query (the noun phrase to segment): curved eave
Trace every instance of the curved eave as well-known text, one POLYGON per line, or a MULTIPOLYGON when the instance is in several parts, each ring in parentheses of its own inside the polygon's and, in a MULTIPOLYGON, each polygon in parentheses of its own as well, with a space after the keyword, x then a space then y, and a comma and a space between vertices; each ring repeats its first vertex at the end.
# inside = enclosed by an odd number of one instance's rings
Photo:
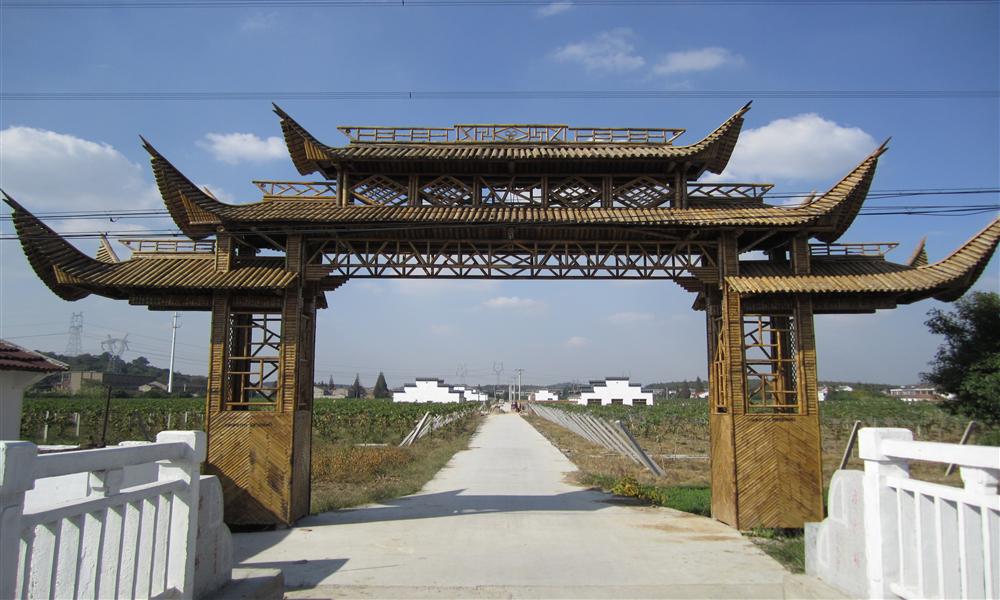
POLYGON ((625 160, 668 160, 688 162, 697 166, 697 173, 705 171, 720 173, 725 169, 735 147, 744 121, 743 117, 750 107, 749 102, 699 142, 686 146, 674 146, 646 144, 571 144, 463 143, 388 144, 372 143, 356 143, 338 147, 323 144, 277 105, 273 109, 279 117, 287 148, 294 165, 302 176, 321 171, 327 177, 333 177, 334 165, 341 162, 388 161, 409 162, 426 160, 437 161, 519 161, 528 162, 538 160, 620 161, 625 160))
POLYGON ((72 301, 79 300, 89 295, 91 291, 67 280, 65 275, 80 269, 99 269, 108 265, 88 256, 76 249, 7 194, 2 193, 3 200, 12 208, 12 220, 26 258, 38 277, 54 293, 63 300, 72 301))
MULTIPOLYGON (((1000 240, 1000 218, 997 218, 948 257, 930 265, 914 267, 876 261, 871 262, 870 273, 827 275, 734 276, 726 278, 726 285, 738 293, 749 295, 776 294, 858 294, 892 296, 900 303, 909 303, 932 297, 944 301, 952 301, 963 295, 976 281, 993 255, 1000 240)), ((813 271, 820 270, 820 262, 816 261, 813 271)), ((865 269, 862 263, 856 263, 855 269, 865 269)))
POLYGON ((793 209, 805 213, 813 213, 818 216, 814 225, 818 228, 812 236, 824 243, 834 243, 844 234, 854 221, 868 194, 876 169, 879 157, 888 149, 888 139, 827 192, 821 196, 793 209))
POLYGON ((177 226, 186 236, 196 240, 203 239, 213 234, 217 226, 222 222, 218 214, 230 206, 213 198, 196 186, 164 157, 147 141, 143 138, 143 146, 151 157, 151 164, 159 191, 169 212, 177 226))

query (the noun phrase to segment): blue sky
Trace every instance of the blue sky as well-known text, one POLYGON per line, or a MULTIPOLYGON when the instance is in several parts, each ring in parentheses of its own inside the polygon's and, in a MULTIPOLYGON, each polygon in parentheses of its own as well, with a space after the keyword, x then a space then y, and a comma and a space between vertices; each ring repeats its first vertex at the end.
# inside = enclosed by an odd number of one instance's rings
MULTIPOLYGON (((275 3, 256 8, 31 10, 4 9, 0 17, 0 83, 3 93, 119 91, 272 92, 313 91, 650 90, 743 90, 745 98, 598 100, 279 100, 280 105, 326 143, 341 144, 336 125, 449 125, 459 122, 521 122, 688 128, 680 143, 695 142, 761 90, 997 90, 1000 86, 1000 10, 997 3, 818 4, 607 6, 515 6, 284 8, 275 3)), ((493 363, 503 361, 507 377, 519 366, 531 384, 626 375, 641 383, 705 376, 704 315, 689 309, 693 298, 671 282, 567 282, 353 281, 334 293, 319 320, 317 378, 347 382, 358 371, 369 386, 382 369, 393 387, 427 375, 455 381, 458 365, 466 365, 469 382, 493 382, 493 363)), ((193 180, 233 203, 257 199, 251 179, 299 179, 277 139, 281 132, 267 100, 28 100, 4 98, 0 104, 0 184, 33 211, 162 207, 137 136, 142 133, 193 180)), ((778 192, 823 191, 889 135, 892 149, 882 160, 872 189, 1000 188, 1000 108, 993 98, 756 98, 727 178, 775 182, 778 192)), ((0 336, 33 348, 61 351, 72 312, 85 312, 84 350, 98 351, 101 337, 130 333, 134 352, 166 365, 170 316, 94 296, 72 304, 58 299, 33 276, 16 241, 1 244, 0 336)), ((923 326, 927 310, 941 304, 929 301, 874 315, 820 317, 817 329, 821 379, 915 382, 939 343, 923 326)), ((904 261, 918 240, 927 235, 930 260, 940 259, 985 225, 991 213, 965 217, 861 216, 842 241, 900 241, 890 259, 904 261)), ((207 316, 188 312, 179 331, 179 370, 197 373, 206 371, 207 316)), ((59 231, 163 230, 171 221, 75 221, 52 222, 59 231)), ((871 206, 997 203, 995 195, 869 200, 871 206)), ((1000 277, 995 259, 976 287, 997 290, 1000 277)))

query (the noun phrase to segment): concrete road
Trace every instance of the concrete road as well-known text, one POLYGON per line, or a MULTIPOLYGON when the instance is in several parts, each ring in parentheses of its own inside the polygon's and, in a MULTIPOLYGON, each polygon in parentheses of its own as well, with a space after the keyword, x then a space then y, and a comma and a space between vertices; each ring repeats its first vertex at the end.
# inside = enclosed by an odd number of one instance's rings
POLYGON ((426 598, 454 597, 469 598, 782 598, 786 570, 730 528, 712 520, 669 509, 626 505, 606 494, 566 483, 566 475, 576 467, 521 417, 511 414, 489 416, 467 450, 460 453, 418 494, 379 504, 308 517, 291 530, 234 535, 236 560, 246 567, 278 567, 284 570, 289 597, 426 598))

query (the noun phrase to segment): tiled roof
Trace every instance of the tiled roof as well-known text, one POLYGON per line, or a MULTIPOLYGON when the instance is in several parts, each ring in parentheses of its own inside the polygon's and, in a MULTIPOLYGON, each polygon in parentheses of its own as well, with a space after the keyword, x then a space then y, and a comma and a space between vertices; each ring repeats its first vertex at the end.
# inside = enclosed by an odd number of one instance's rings
POLYGON ((929 265, 912 267, 878 260, 837 259, 813 260, 811 275, 778 274, 777 268, 762 262, 741 264, 740 275, 726 278, 726 284, 733 290, 743 294, 819 293, 827 294, 856 293, 879 293, 899 295, 917 294, 920 298, 932 296, 941 300, 952 300, 962 295, 976 280, 992 256, 1000 239, 1000 218, 998 218, 945 259, 929 265))
POLYGON ((664 160, 683 159, 699 165, 714 173, 720 173, 725 169, 738 138, 743 122, 743 115, 750 109, 748 103, 701 141, 687 146, 617 143, 602 144, 586 143, 485 143, 481 142, 469 143, 456 142, 442 143, 387 143, 355 142, 342 147, 329 146, 320 142, 278 106, 273 107, 279 116, 287 147, 294 164, 302 175, 324 170, 324 163, 363 161, 389 162, 422 160, 439 161, 475 161, 596 160, 664 160))
POLYGON ((835 241, 852 222, 865 198, 880 156, 885 150, 884 145, 871 154, 826 193, 797 206, 787 207, 761 205, 699 206, 687 208, 545 208, 538 206, 414 206, 339 206, 337 202, 326 200, 278 199, 248 204, 233 205, 220 202, 197 187, 151 146, 147 144, 162 196, 178 226, 185 234, 195 239, 201 239, 210 235, 221 225, 241 227, 265 224, 397 224, 604 225, 673 226, 689 228, 735 227, 810 227, 817 231, 816 237, 827 242, 835 241))
POLYGON ((67 370, 69 366, 46 356, 0 339, 0 371, 18 371, 51 372, 67 370))

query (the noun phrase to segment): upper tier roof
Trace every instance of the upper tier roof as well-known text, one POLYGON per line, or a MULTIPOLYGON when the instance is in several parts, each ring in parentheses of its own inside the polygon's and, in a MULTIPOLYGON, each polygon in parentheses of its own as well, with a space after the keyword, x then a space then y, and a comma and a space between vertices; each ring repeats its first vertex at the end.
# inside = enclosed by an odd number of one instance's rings
POLYGON ((323 144, 279 107, 275 106, 292 160, 301 175, 319 172, 334 179, 339 165, 349 163, 358 171, 365 172, 365 163, 374 171, 406 173, 411 172, 459 172, 473 163, 482 172, 518 173, 535 171, 587 173, 652 172, 663 174, 673 169, 682 169, 687 179, 695 179, 705 171, 721 173, 728 163, 743 124, 743 115, 750 109, 748 103, 702 140, 687 146, 673 146, 671 136, 665 135, 662 141, 648 141, 658 137, 656 133, 676 130, 570 128, 565 126, 500 125, 456 126, 456 139, 441 141, 381 141, 386 137, 373 130, 389 132, 404 131, 406 140, 414 139, 413 131, 423 132, 416 139, 434 139, 434 133, 452 130, 425 128, 340 128, 360 140, 358 130, 372 130, 371 141, 352 141, 348 145, 339 147, 323 144), (468 134, 469 128, 489 129, 486 141, 479 141, 483 136, 468 134), (509 142, 501 131, 515 131, 509 142), (623 141, 606 142, 602 140, 615 137, 623 141))
MULTIPOLYGON (((146 146, 161 194, 169 211, 180 229, 195 240, 213 235, 220 226, 246 231, 255 227, 268 230, 291 230, 298 226, 312 230, 318 225, 333 227, 339 226, 438 225, 560 227, 649 227, 704 230, 723 228, 783 229, 787 232, 805 230, 824 242, 833 242, 843 234, 853 221, 867 194, 880 156, 886 149, 884 143, 824 194, 809 199, 797 206, 738 205, 704 206, 689 208, 545 208, 538 206, 342 206, 334 200, 279 199, 236 205, 220 202, 197 187, 147 142, 146 146)), ((453 229, 445 235, 454 236, 453 229)))

